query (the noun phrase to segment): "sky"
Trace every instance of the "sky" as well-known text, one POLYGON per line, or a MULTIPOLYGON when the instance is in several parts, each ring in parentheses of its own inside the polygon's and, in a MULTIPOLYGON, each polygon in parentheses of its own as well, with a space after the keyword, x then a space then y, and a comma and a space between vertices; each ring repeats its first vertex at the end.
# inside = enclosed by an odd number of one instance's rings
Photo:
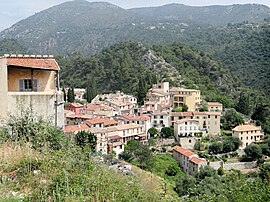
MULTIPOLYGON (((9 27, 13 24, 34 14, 48 8, 67 1, 69 0, 0 0, 0 31, 5 29, 9 27)), ((238 4, 255 3, 267 5, 270 8, 270 0, 103 0, 124 8, 129 9, 127 8, 143 7, 158 6, 167 4, 172 3, 179 3, 187 5, 197 6, 216 5, 225 5, 238 4)), ((87 0, 90 2, 92 0, 87 0)))

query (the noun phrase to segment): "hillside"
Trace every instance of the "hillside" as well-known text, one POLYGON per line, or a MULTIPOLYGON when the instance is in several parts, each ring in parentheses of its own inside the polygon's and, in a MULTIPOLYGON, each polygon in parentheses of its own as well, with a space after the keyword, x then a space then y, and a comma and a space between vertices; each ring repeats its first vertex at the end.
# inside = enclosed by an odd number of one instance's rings
POLYGON ((177 4, 172 4, 159 7, 134 9, 127 10, 105 2, 95 3, 82 0, 66 2, 38 13, 13 25, 0 33, 0 39, 16 39, 31 52, 38 54, 54 54, 61 55, 79 52, 85 55, 92 55, 100 51, 105 47, 124 41, 129 40, 139 41, 144 43, 157 44, 172 43, 180 40, 199 29, 206 27, 246 21, 259 21, 270 16, 270 8, 262 5, 251 4, 243 5, 199 7, 194 7, 177 4))
POLYGON ((213 60, 203 52, 195 51, 178 44, 163 46, 147 46, 140 43, 130 42, 125 42, 103 50, 102 52, 91 57, 75 56, 67 58, 59 58, 59 63, 62 68, 61 74, 62 82, 66 85, 70 85, 74 84, 78 87, 87 87, 87 80, 92 77, 89 75, 94 75, 100 92, 121 90, 126 93, 132 93, 137 95, 138 91, 138 85, 140 78, 145 81, 148 87, 154 83, 164 81, 170 81, 173 86, 185 86, 187 87, 201 89, 207 100, 219 100, 229 105, 226 96, 229 99, 234 97, 238 87, 242 85, 227 71, 225 66, 218 62, 213 60))
POLYGON ((269 98, 270 94, 270 80, 268 79, 270 75, 270 70, 269 66, 270 62, 270 33, 269 31, 270 21, 266 20, 261 23, 246 23, 230 24, 224 28, 203 30, 193 34, 186 38, 185 43, 197 49, 199 49, 211 54, 216 59, 220 61, 228 67, 245 85, 264 92, 269 98))

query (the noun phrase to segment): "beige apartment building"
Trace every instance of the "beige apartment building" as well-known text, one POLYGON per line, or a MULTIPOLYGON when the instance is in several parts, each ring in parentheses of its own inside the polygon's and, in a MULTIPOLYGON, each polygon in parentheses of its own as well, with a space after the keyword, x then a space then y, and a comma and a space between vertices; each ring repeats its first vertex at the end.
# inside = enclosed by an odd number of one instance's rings
POLYGON ((207 102, 207 108, 209 112, 222 112, 223 111, 223 107, 222 103, 216 102, 207 102))
POLYGON ((3 125, 8 119, 10 114, 15 115, 20 114, 21 110, 23 110, 31 108, 34 115, 38 118, 42 118, 54 124, 59 127, 64 127, 64 115, 63 94, 59 89, 59 71, 60 69, 56 61, 52 56, 30 55, 9 55, 7 54, 0 58, 0 120, 3 125))
POLYGON ((254 142, 256 142, 260 141, 264 139, 264 134, 261 128, 262 127, 260 127, 253 125, 239 125, 232 130, 233 132, 232 136, 235 137, 239 138, 242 142, 243 144, 239 147, 243 149, 244 148, 250 144, 254 142))
POLYGON ((171 97, 171 103, 173 108, 182 107, 184 104, 188 106, 188 111, 199 111, 199 109, 201 106, 201 95, 200 90, 190 89, 186 89, 178 87, 174 87, 170 89, 171 97))

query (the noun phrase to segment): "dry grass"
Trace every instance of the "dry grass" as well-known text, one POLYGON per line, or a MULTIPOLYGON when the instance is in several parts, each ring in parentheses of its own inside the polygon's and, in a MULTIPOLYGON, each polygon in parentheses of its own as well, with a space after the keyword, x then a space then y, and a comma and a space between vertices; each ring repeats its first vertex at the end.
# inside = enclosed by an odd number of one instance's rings
POLYGON ((8 142, 1 145, 0 146, 0 172, 2 172, 5 168, 10 167, 12 167, 19 164, 22 159, 29 159, 38 158, 38 153, 31 149, 29 145, 25 144, 22 146, 16 143, 10 142, 8 142))

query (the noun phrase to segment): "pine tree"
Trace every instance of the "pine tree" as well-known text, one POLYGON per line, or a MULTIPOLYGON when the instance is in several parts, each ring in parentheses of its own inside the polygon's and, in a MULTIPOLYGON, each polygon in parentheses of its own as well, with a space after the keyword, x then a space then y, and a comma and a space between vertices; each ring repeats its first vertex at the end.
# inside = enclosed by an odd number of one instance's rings
POLYGON ((90 103, 92 100, 97 94, 97 88, 96 81, 93 75, 91 75, 90 77, 89 75, 87 88, 86 91, 86 98, 88 103, 90 103))
POLYGON ((67 98, 69 103, 73 103, 75 100, 74 87, 72 87, 68 89, 67 98))
POLYGON ((251 111, 250 101, 249 96, 250 95, 246 94, 242 91, 240 94, 240 96, 236 106, 236 109, 237 111, 246 115, 249 115, 251 111))
POLYGON ((147 88, 145 80, 143 77, 140 77, 138 85, 137 93, 138 99, 138 104, 141 105, 143 104, 143 100, 145 97, 147 92, 147 88))

